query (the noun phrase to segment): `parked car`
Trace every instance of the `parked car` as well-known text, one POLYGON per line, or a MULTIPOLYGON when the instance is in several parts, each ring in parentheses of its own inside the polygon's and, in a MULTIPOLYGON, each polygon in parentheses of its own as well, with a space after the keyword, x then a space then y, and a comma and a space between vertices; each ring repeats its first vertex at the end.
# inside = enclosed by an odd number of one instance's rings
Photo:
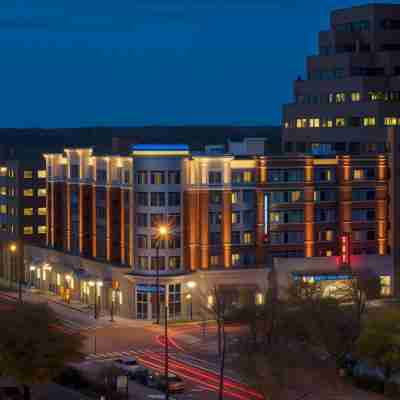
MULTIPOLYGON (((169 392, 171 393, 180 392, 184 391, 185 387, 183 380, 178 376, 176 374, 170 373, 168 375, 168 382, 169 392)), ((156 387, 160 390, 165 391, 167 386, 167 382, 166 378, 164 374, 159 373, 155 372, 153 376, 153 379, 155 383, 155 387, 156 387)))
POLYGON ((121 358, 114 360, 115 365, 123 371, 132 379, 136 378, 135 377, 136 372, 141 368, 143 368, 141 366, 135 358, 131 357, 124 357, 126 358, 121 358))
MULTIPOLYGON (((142 367, 135 372, 135 378, 138 383, 164 391, 166 390, 166 382, 165 375, 148 369, 143 367, 142 367)), ((169 392, 171 393, 180 392, 184 391, 185 386, 183 381, 180 377, 172 373, 168 373, 169 381, 169 392)))

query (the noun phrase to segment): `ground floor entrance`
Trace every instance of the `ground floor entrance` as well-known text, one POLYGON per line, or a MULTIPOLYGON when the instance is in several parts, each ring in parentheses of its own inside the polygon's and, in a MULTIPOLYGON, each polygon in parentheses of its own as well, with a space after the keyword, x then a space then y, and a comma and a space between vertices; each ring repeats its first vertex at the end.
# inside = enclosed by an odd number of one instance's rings
POLYGON ((165 319, 166 307, 166 298, 168 302, 167 306, 168 319, 174 320, 182 318, 182 295, 181 284, 179 283, 159 285, 159 289, 157 291, 157 285, 153 284, 142 284, 138 283, 135 288, 136 298, 136 318, 142 320, 156 320, 157 318, 158 308, 160 313, 160 320, 165 319))

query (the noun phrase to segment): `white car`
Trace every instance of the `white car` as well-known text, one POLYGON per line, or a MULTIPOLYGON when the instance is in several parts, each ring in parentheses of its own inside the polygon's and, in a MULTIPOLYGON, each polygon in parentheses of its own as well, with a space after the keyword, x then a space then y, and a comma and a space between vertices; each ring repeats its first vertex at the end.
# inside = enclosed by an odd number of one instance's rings
POLYGON ((119 358, 115 360, 114 361, 115 365, 122 370, 127 373, 127 374, 130 378, 134 378, 135 376, 136 371, 142 368, 142 367, 135 358, 131 357, 126 357, 122 358, 119 358))

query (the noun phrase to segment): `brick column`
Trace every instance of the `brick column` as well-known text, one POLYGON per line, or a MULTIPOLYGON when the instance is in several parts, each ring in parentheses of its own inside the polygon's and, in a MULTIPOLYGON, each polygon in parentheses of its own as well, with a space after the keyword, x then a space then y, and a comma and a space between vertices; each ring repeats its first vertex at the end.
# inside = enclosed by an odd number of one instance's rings
POLYGON ((129 189, 129 247, 129 263, 133 268, 135 265, 135 211, 135 206, 134 191, 131 189, 129 189))
POLYGON ((92 191, 92 199, 91 197, 92 202, 91 206, 92 220, 92 224, 91 228, 92 232, 92 257, 96 258, 97 256, 97 238, 96 227, 97 223, 96 204, 96 186, 93 185, 91 189, 92 191))
POLYGON ((266 256, 265 233, 265 219, 264 215, 265 209, 265 192, 261 189, 257 189, 256 196, 257 196, 256 215, 256 264, 259 266, 266 264, 266 256))
POLYGON ((308 258, 313 257, 315 252, 315 232, 314 228, 315 224, 314 222, 315 220, 314 185, 314 180, 313 159, 307 159, 306 162, 304 174, 305 179, 304 192, 304 218, 305 230, 304 234, 305 244, 305 257, 308 258))
POLYGON ((188 191, 184 193, 184 219, 185 243, 187 243, 185 264, 188 265, 189 269, 193 271, 197 270, 200 265, 200 248, 199 227, 200 223, 199 216, 199 195, 198 191, 188 191))
POLYGON ((80 185, 79 188, 79 229, 78 233, 79 241, 79 252, 82 256, 84 252, 84 206, 85 208, 84 201, 84 189, 83 185, 80 185))
POLYGON ((71 185, 67 182, 65 186, 66 188, 66 249, 67 251, 71 251, 71 245, 72 225, 72 220, 71 199, 71 185))
POLYGON ((199 223, 200 231, 200 249, 201 257, 200 267, 204 269, 209 269, 209 215, 208 217, 209 211, 209 194, 208 190, 200 191, 200 225, 199 223))
POLYGON ((232 251, 231 247, 232 225, 232 190, 224 190, 223 193, 222 218, 222 242, 223 260, 223 264, 225 268, 231 268, 232 264, 232 259, 231 255, 232 251))
POLYGON ((46 202, 46 223, 47 227, 46 240, 46 246, 51 247, 53 247, 54 237, 53 213, 53 204, 54 190, 53 183, 47 183, 46 202))
POLYGON ((112 255, 112 202, 111 187, 107 185, 106 192, 106 257, 107 261, 111 261, 112 255))
POLYGON ((119 197, 120 199, 120 259, 122 264, 126 264, 125 242, 126 244, 125 231, 125 204, 124 199, 125 191, 122 189, 120 189, 119 197))

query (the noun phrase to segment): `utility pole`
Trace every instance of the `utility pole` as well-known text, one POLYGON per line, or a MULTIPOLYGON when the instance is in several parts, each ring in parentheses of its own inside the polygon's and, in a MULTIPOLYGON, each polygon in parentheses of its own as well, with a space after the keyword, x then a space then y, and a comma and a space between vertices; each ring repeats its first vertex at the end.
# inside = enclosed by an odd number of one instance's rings
POLYGON ((165 310, 165 369, 166 389, 166 395, 164 399, 169 400, 169 376, 168 378, 169 370, 169 353, 168 332, 168 306, 166 301, 165 310))

